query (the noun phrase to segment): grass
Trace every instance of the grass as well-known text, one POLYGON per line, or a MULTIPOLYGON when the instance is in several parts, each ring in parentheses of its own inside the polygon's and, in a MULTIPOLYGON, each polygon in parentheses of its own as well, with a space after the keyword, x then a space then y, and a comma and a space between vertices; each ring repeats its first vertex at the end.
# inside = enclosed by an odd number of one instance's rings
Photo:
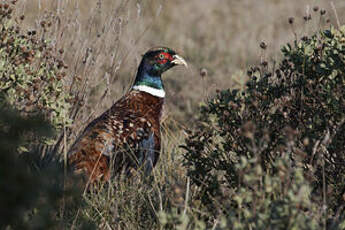
MULTIPOLYGON (((118 0, 120 1, 95 1, 85 6, 78 1, 63 1, 58 7, 56 1, 21 2, 20 11, 26 15, 25 28, 37 27, 38 21, 44 18, 49 18, 50 12, 57 15, 52 18, 53 26, 49 35, 56 44, 57 48, 62 47, 66 50, 62 55, 69 67, 67 84, 71 84, 76 76, 81 79, 80 86, 87 81, 87 91, 88 95, 85 99, 85 111, 78 120, 85 121, 90 113, 95 117, 107 108, 128 89, 134 77, 137 66, 143 53, 152 46, 165 45, 181 51, 181 55, 187 58, 190 67, 188 71, 179 70, 166 74, 165 79, 168 96, 166 111, 181 122, 188 122, 188 117, 193 117, 199 103, 206 99, 204 95, 213 95, 215 89, 232 87, 234 83, 233 74, 244 69, 248 66, 259 62, 260 51, 259 42, 264 41, 269 45, 265 57, 274 57, 281 45, 294 38, 294 30, 298 37, 317 29, 319 22, 319 13, 314 13, 311 8, 317 3, 313 1, 277 1, 267 0, 258 2, 248 0, 239 2, 235 1, 216 1, 200 3, 196 1, 176 1, 172 2, 156 0, 141 2, 118 0), (209 72, 202 86, 199 70, 205 67, 209 72), (303 18, 308 10, 316 19, 305 24, 303 18), (288 22, 288 17, 296 17, 293 31, 288 22), (104 94, 104 100, 99 103, 104 94)), ((326 18, 330 18, 332 23, 336 24, 329 1, 318 1, 318 6, 327 10, 326 18)), ((340 0, 334 2, 341 22, 344 20, 344 3, 340 0)))
MULTIPOLYGON (((179 69, 167 73, 164 80, 167 92, 167 97, 162 120, 162 151, 160 160, 150 179, 143 179, 140 175, 131 181, 121 180, 112 182, 91 193, 84 194, 84 202, 82 206, 61 211, 64 229, 80 229, 83 223, 93 222, 98 229, 198 229, 204 227, 200 217, 207 218, 208 214, 201 206, 200 202, 195 196, 198 192, 196 187, 191 186, 185 169, 182 165, 183 151, 179 146, 184 143, 186 129, 194 128, 199 113, 199 106, 215 95, 217 89, 223 89, 232 87, 243 88, 247 77, 245 73, 248 67, 277 57, 282 44, 333 24, 345 21, 345 2, 341 0, 332 1, 333 5, 327 0, 318 1, 302 0, 285 1, 281 0, 207 1, 194 0, 186 1, 178 0, 174 1, 152 0, 147 1, 111 0, 99 0, 86 4, 81 1, 22 1, 17 3, 15 16, 25 15, 25 19, 20 25, 22 31, 35 30, 39 39, 47 39, 52 45, 52 53, 62 58, 67 68, 64 83, 64 91, 72 96, 72 106, 65 119, 72 121, 56 140, 57 149, 62 153, 68 149, 85 125, 108 108, 128 90, 133 80, 142 54, 152 46, 165 45, 178 50, 191 67, 187 70, 179 69), (259 45, 262 40, 269 46, 263 51, 259 45), (304 20, 303 15, 312 15, 312 20, 304 20), (320 9, 326 9, 326 16, 320 16, 320 9), (289 24, 288 17, 294 17, 294 24, 289 24), (316 4, 319 8, 317 12, 313 8, 316 4)), ((222 218, 214 220, 211 226, 215 229, 222 224, 222 218)))

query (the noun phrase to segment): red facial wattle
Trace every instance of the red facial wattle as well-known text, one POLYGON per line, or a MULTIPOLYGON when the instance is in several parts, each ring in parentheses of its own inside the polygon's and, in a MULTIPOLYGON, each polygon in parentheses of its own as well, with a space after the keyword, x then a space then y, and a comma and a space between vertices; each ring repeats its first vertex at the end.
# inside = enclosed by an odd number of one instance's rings
POLYGON ((173 58, 169 53, 164 52, 160 53, 159 55, 157 55, 156 59, 157 57, 157 62, 160 64, 165 64, 169 61, 167 60, 172 61, 173 59, 173 58))

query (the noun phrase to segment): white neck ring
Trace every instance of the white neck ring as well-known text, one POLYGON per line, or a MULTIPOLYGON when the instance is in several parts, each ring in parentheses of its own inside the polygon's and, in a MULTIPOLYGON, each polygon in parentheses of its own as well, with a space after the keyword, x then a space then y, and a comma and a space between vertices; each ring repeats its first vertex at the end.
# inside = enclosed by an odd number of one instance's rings
POLYGON ((143 85, 136 85, 135 87, 134 85, 132 89, 145 92, 157 97, 164 98, 165 96, 165 91, 162 89, 157 89, 149 86, 143 85))

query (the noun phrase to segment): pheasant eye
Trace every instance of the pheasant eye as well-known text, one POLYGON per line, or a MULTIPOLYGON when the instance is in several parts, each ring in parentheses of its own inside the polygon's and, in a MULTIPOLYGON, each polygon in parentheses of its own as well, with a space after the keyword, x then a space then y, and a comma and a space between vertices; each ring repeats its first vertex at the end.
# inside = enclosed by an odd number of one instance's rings
POLYGON ((159 53, 159 57, 161 60, 165 59, 165 56, 162 52, 160 55, 159 53))

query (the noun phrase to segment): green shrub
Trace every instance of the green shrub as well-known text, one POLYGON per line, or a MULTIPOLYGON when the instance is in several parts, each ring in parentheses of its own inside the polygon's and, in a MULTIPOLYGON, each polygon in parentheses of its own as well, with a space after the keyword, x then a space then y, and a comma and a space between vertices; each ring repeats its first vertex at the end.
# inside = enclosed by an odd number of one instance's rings
POLYGON ((338 29, 332 28, 282 47, 283 59, 278 66, 263 61, 259 67, 252 67, 248 72, 250 79, 245 90, 225 90, 220 92, 202 108, 199 127, 188 135, 185 147, 185 165, 197 192, 193 199, 201 199, 201 208, 214 216, 203 218, 208 221, 213 220, 219 215, 226 216, 233 229, 284 229, 288 228, 301 229, 318 229, 321 225, 336 228, 344 220, 345 174, 345 56, 345 26, 338 29))
POLYGON ((54 44, 47 39, 45 34, 51 22, 41 21, 42 32, 34 30, 26 32, 22 31, 20 27, 21 21, 24 20, 24 15, 19 18, 14 18, 14 5, 16 1, 5 1, 0 7, 0 92, 2 92, 10 104, 14 106, 24 115, 43 113, 52 123, 56 128, 60 128, 69 121, 66 115, 70 106, 67 99, 71 98, 64 88, 63 81, 65 74, 64 69, 67 67, 59 56, 61 54, 55 50, 54 44))
POLYGON ((64 69, 67 67, 59 57, 62 53, 55 50, 55 44, 46 40, 47 27, 51 25, 49 21, 42 21, 40 31, 32 30, 24 33, 20 27, 24 16, 16 18, 14 12, 16 1, 1 1, 0 6, 0 143, 0 229, 64 229, 73 223, 77 225, 78 229, 83 228, 93 229, 93 224, 88 223, 84 218, 79 218, 77 223, 73 222, 78 208, 82 206, 80 190, 73 185, 78 183, 72 175, 65 175, 63 163, 59 161, 58 151, 51 151, 55 146, 47 146, 41 143, 53 139, 53 133, 69 123, 68 115, 70 96, 65 90, 63 79, 65 75, 64 69), (64 177, 71 179, 64 183, 64 177))
MULTIPOLYGON (((71 218, 70 214, 75 206, 79 207, 81 203, 80 194, 74 186, 64 187, 63 178, 64 174, 61 165, 57 164, 52 164, 44 169, 36 170, 29 163, 28 157, 35 157, 40 156, 40 152, 32 152, 20 155, 17 149, 28 139, 27 135, 34 138, 46 137, 52 134, 52 128, 43 118, 38 116, 32 117, 23 117, 15 110, 11 109, 10 105, 6 104, 2 101, 0 108, 0 209, 0 229, 60 229, 67 225, 65 221, 71 218)), ((87 224, 90 230, 92 224, 87 224)))

